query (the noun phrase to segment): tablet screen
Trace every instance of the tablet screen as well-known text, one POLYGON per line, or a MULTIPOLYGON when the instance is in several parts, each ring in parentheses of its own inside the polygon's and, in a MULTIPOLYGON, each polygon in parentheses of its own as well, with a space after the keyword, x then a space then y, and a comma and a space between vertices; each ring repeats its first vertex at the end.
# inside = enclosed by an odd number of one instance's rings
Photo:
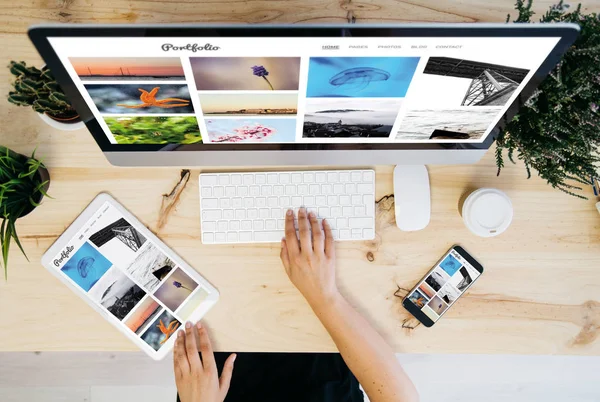
POLYGON ((105 202, 79 230, 54 257, 48 265, 82 292, 107 318, 136 340, 140 346, 152 355, 161 350, 173 334, 205 304, 207 310, 214 302, 215 290, 185 268, 175 262, 163 245, 149 239, 148 231, 123 214, 115 205, 105 202))

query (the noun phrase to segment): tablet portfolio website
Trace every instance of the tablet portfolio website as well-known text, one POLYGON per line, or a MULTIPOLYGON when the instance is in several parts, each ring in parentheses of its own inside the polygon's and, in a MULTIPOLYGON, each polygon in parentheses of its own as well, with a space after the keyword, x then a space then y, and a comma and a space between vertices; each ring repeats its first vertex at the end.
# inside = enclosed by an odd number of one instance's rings
POLYGON ((50 42, 112 144, 151 144, 364 143, 483 142, 510 105, 558 42, 559 38, 395 38, 389 37, 367 38, 50 38, 50 42))

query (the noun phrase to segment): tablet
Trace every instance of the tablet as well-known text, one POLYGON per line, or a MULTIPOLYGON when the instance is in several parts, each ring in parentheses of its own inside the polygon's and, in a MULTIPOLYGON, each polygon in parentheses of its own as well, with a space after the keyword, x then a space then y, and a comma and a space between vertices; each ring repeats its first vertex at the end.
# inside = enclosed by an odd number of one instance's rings
POLYGON ((218 300, 219 294, 215 288, 153 234, 110 195, 103 193, 98 195, 46 252, 42 258, 42 264, 138 346, 155 360, 160 360, 173 348, 176 331, 187 321, 195 322, 203 317, 218 300))

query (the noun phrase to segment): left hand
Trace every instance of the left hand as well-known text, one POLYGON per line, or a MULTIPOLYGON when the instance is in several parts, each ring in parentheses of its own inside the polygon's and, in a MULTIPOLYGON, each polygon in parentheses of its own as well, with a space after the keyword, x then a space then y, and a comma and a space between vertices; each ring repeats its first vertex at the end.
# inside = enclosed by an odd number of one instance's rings
POLYGON ((233 365, 236 355, 232 354, 225 361, 221 377, 219 378, 212 348, 206 329, 198 322, 195 326, 188 322, 185 331, 178 331, 174 349, 174 367, 176 384, 181 402, 223 402, 227 394, 229 388, 233 370, 233 365), (201 360, 198 351, 203 355, 201 360))

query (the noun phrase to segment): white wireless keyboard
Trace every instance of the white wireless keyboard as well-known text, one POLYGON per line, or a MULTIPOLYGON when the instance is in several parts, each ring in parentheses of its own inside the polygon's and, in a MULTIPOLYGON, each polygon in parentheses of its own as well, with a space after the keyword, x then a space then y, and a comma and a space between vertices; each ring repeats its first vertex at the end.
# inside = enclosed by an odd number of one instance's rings
POLYGON ((296 213, 301 206, 316 213, 319 219, 326 218, 332 228, 333 237, 337 240, 372 240, 375 235, 375 174, 373 170, 340 170, 332 171, 243 172, 235 173, 212 173, 200 174, 201 231, 203 244, 259 243, 264 242, 280 242, 284 236, 285 214, 291 207, 296 213))

